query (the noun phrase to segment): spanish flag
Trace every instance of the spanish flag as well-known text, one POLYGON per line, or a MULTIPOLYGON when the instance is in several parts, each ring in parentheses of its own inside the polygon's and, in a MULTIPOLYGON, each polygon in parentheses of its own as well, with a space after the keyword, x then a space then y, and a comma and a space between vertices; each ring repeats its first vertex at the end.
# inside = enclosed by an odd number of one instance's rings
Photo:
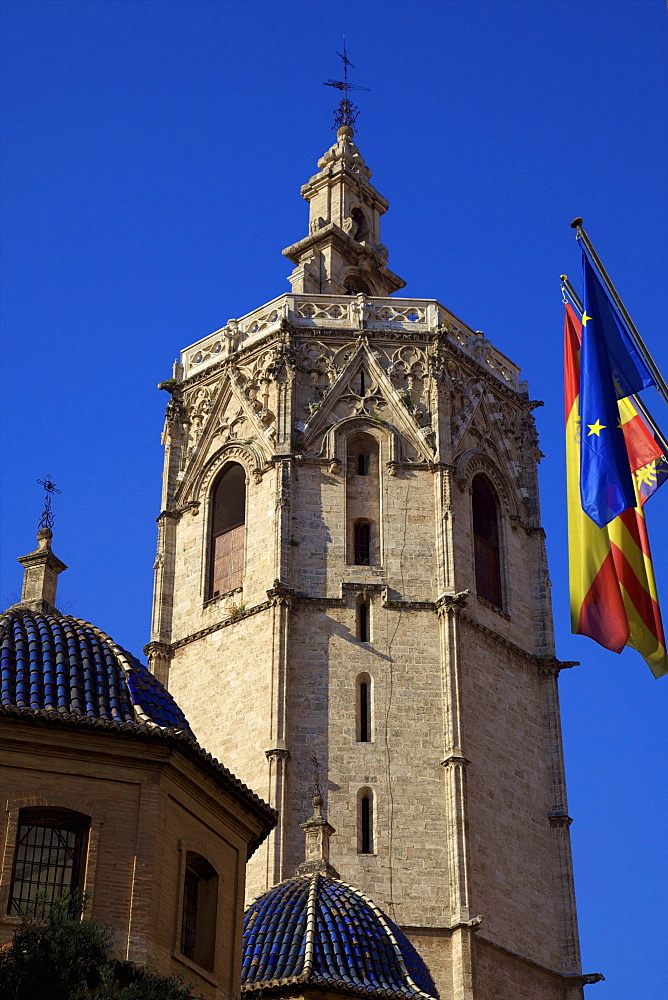
MULTIPOLYGON (((637 506, 624 511, 603 527, 598 527, 582 509, 580 491, 580 415, 579 400, 581 325, 572 307, 566 303, 565 330, 565 390, 570 586, 572 632, 590 637, 606 648, 618 653, 627 645, 639 650, 656 678, 668 672, 668 658, 658 602, 645 520, 637 490, 638 479, 634 476, 637 506)), ((637 415, 629 401, 621 400, 619 420, 622 426, 637 415)), ((630 454, 630 465, 636 464, 630 454)))

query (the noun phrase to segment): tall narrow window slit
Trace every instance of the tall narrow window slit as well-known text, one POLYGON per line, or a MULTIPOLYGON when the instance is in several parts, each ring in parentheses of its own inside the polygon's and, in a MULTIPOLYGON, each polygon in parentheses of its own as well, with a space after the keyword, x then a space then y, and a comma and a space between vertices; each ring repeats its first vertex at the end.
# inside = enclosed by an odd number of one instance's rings
POLYGON ((373 807, 371 794, 365 794, 361 796, 360 805, 360 821, 361 825, 360 838, 360 853, 365 854, 373 854, 373 807))
POLYGON ((370 685, 366 680, 359 683, 359 690, 358 694, 359 700, 359 742, 371 742, 370 731, 370 685))
POLYGON ((361 600, 358 605, 358 638, 360 642, 370 642, 370 606, 368 600, 361 600))

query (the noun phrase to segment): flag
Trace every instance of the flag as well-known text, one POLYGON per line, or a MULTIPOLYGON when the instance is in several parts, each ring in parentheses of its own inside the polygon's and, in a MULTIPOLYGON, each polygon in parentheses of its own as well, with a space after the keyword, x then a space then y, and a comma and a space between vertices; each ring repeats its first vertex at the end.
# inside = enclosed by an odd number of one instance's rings
POLYGON ((644 515, 635 490, 633 505, 601 528, 582 510, 580 494, 580 361, 581 327, 574 310, 566 303, 565 332, 565 390, 571 622, 573 633, 587 635, 606 648, 619 653, 627 644, 639 651, 656 677, 668 672, 668 660, 644 515))
POLYGON ((658 442, 653 432, 636 409, 632 398, 618 400, 618 404, 621 424, 626 443, 630 469, 633 474, 642 507, 645 503, 668 478, 668 459, 663 444, 658 442))
POLYGON ((580 387, 581 441, 580 458, 580 487, 582 508, 599 527, 603 527, 623 511, 636 505, 635 488, 624 435, 616 401, 655 383, 639 353, 615 305, 583 248, 584 308, 582 323, 580 387))

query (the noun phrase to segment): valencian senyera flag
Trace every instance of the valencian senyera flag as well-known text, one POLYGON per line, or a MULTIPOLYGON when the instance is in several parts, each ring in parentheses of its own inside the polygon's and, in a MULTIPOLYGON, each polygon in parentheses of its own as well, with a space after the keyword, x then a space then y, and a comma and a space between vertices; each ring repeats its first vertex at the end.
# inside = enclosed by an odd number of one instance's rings
POLYGON ((626 443, 630 469, 633 475, 641 506, 668 480, 668 457, 663 447, 637 410, 632 398, 618 400, 620 420, 626 443))
MULTIPOLYGON (((668 660, 644 515, 638 490, 638 473, 631 475, 630 468, 654 453, 645 466, 661 460, 647 438, 652 436, 647 428, 643 432, 637 423, 625 433, 635 437, 634 449, 625 450, 627 471, 633 491, 633 504, 600 528, 582 508, 580 490, 581 421, 580 416, 580 352, 583 328, 573 308, 566 303, 565 334, 565 389, 570 586, 572 631, 590 637, 606 648, 619 653, 627 644, 640 652, 656 677, 668 673, 668 660)), ((622 426, 620 433, 625 440, 623 426, 638 415, 629 400, 622 400, 613 423, 622 426)))
POLYGON ((583 246, 584 311, 582 317, 582 329, 580 385, 581 444, 580 461, 580 489, 582 508, 599 527, 606 525, 625 510, 636 506, 635 487, 617 401, 655 384, 615 304, 600 279, 583 246))

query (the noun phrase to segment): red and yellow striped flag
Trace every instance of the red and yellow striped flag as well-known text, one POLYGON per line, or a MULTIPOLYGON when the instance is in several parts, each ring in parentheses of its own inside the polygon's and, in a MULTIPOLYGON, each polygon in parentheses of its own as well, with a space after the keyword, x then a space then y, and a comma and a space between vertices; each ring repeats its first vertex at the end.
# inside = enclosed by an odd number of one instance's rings
MULTIPOLYGON (((668 673, 668 660, 644 515, 640 504, 623 512, 601 529, 581 508, 579 472, 580 467, 579 356, 581 337, 580 322, 570 305, 566 304, 565 329, 565 391, 571 623, 573 632, 589 636, 603 646, 619 654, 626 644, 639 651, 656 677, 668 673)), ((621 423, 629 419, 629 411, 622 406, 620 412, 621 423)))

